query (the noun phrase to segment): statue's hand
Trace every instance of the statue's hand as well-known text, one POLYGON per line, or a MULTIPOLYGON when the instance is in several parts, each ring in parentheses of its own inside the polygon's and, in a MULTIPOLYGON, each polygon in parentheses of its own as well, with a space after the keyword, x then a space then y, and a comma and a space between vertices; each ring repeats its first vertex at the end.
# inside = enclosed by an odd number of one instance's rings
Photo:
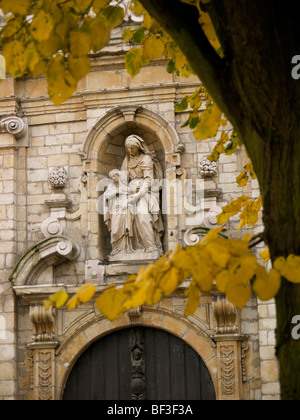
POLYGON ((137 202, 140 198, 140 195, 138 194, 134 194, 130 196, 128 202, 130 203, 128 204, 133 204, 137 202))

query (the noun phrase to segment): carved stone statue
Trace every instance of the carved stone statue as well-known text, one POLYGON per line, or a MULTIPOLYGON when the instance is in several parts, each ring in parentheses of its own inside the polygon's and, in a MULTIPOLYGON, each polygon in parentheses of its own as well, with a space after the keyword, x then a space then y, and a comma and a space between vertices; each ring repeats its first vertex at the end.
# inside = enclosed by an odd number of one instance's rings
POLYGON ((152 186, 157 185, 153 180, 161 180, 163 175, 161 166, 156 159, 155 154, 148 149, 143 139, 136 135, 132 135, 127 138, 125 143, 126 155, 120 171, 116 170, 111 171, 109 175, 112 182, 108 187, 104 194, 104 201, 105 205, 104 220, 111 235, 112 252, 110 256, 110 260, 118 260, 122 255, 124 260, 130 256, 136 259, 154 258, 162 255, 162 245, 161 238, 164 230, 161 216, 159 198, 159 189, 152 186))

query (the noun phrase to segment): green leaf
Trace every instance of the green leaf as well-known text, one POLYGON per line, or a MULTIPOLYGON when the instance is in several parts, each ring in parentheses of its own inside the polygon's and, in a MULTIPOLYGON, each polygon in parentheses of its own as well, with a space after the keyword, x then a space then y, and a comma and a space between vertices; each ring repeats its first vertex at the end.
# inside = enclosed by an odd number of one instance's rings
POLYGON ((106 7, 102 12, 102 16, 106 19, 108 27, 112 28, 116 27, 121 24, 124 18, 125 14, 124 9, 120 7, 112 6, 108 6, 110 7, 106 7))
POLYGON ((184 111, 188 108, 189 104, 189 97, 187 96, 179 100, 175 105, 175 112, 179 112, 184 111))
POLYGON ((143 55, 142 51, 141 49, 133 48, 126 54, 125 61, 126 68, 131 77, 135 77, 140 71, 142 67, 148 63, 148 62, 143 55))

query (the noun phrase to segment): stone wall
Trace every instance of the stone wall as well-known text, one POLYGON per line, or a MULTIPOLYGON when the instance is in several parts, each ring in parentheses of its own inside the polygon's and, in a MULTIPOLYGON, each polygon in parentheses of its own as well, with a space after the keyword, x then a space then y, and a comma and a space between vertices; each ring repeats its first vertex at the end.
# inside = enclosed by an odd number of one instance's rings
MULTIPOLYGON (((65 379, 73 363, 89 342, 114 329, 125 327, 134 323, 163 328, 185 340, 196 349, 207 363, 214 381, 219 399, 244 399, 279 398, 278 374, 274 353, 274 338, 275 316, 273 303, 258 303, 254 296, 243 310, 237 312, 225 305, 218 294, 203 296, 198 310, 189 320, 183 319, 184 289, 160 303, 157 308, 144 308, 137 322, 127 314, 112 324, 102 318, 92 305, 87 305, 72 312, 61 310, 57 314, 44 314, 40 306, 43 299, 63 286, 71 294, 79 284, 94 280, 99 294, 108 283, 124 281, 129 274, 138 270, 142 264, 107 264, 106 258, 109 252, 109 237, 96 207, 100 192, 96 190, 100 179, 112 169, 121 165, 124 154, 124 141, 126 136, 135 132, 143 137, 148 145, 155 150, 169 180, 200 179, 199 164, 212 150, 221 133, 215 138, 200 143, 195 140, 191 131, 182 127, 188 116, 186 112, 175 113, 174 104, 180 98, 193 92, 199 84, 196 78, 183 79, 167 74, 164 60, 153 62, 132 80, 124 68, 124 58, 114 45, 103 54, 92 58, 92 70, 78 86, 78 92, 68 101, 56 109, 48 99, 46 80, 25 78, 20 80, 5 79, 0 85, 0 112, 3 120, 6 116, 21 116, 25 126, 11 134, 6 126, 0 132, 0 399, 13 399, 60 398, 65 379), (66 184, 60 189, 54 189, 49 180, 50 172, 57 167, 64 167, 67 173, 66 184), (56 372, 45 390, 40 384, 37 369, 47 362, 52 373, 56 372), (235 318, 225 338, 220 334, 222 310, 235 318), (223 386, 222 363, 229 357, 231 365, 229 375, 235 385, 223 386), (42 339, 38 342, 37 331, 40 327, 42 339), (231 348, 234 354, 230 357, 225 355, 231 348), (14 282, 14 290, 10 281, 10 277, 14 282), (48 332, 53 336, 49 342, 48 332)), ((216 175, 204 180, 207 227, 215 227, 216 210, 243 193, 252 194, 255 198, 259 193, 257 182, 251 181, 242 189, 234 182, 248 160, 241 149, 237 154, 221 157, 216 175)), ((165 228, 164 247, 166 251, 189 239, 190 219, 174 214, 175 200, 170 196, 171 213, 164 218, 165 228)), ((239 221, 237 217, 226 226, 226 235, 236 238, 239 221)), ((229 125, 221 130, 231 130, 229 125)))

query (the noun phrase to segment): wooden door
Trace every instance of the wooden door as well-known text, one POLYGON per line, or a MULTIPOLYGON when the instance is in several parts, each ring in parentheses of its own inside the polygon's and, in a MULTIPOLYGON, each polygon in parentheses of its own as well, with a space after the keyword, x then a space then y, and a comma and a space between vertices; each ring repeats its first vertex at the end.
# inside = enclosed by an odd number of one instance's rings
POLYGON ((139 327, 126 329, 110 334, 91 345, 78 360, 71 372, 67 382, 63 398, 65 400, 211 400, 215 399, 214 387, 208 370, 201 358, 191 347, 175 336, 164 331, 152 328, 139 327))

